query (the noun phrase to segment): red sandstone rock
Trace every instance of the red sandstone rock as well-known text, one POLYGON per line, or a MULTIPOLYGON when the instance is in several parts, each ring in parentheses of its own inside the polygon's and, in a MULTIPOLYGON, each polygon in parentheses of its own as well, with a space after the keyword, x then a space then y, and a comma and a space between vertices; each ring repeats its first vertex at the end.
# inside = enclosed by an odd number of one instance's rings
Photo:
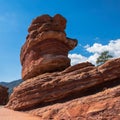
POLYGON ((42 120, 78 120, 120 120, 120 85, 117 87, 111 88, 99 93, 85 97, 73 99, 74 100, 58 103, 56 103, 52 105, 46 106, 39 108, 28 111, 28 113, 39 116, 42 120))
POLYGON ((103 74, 102 76, 105 81, 111 80, 110 79, 115 79, 117 75, 119 77, 120 76, 120 73, 119 73, 119 67, 120 67, 120 59, 111 59, 110 61, 107 62, 106 63, 98 67, 98 69, 103 74), (114 72, 114 75, 113 75, 114 72), (103 73, 104 73, 104 74, 103 73))
POLYGON ((77 44, 77 40, 69 38, 67 38, 65 33, 64 30, 66 26, 66 19, 60 15, 58 14, 53 17, 51 17, 48 15, 44 15, 36 18, 32 23, 28 30, 30 32, 25 43, 22 48, 20 58, 22 66, 22 79, 25 80, 36 76, 47 72, 52 72, 64 70, 66 68, 70 66, 70 60, 68 57, 68 52, 74 48, 77 44))
POLYGON ((16 87, 11 95, 8 103, 5 107, 15 110, 20 110, 25 111, 31 114, 39 116, 40 119, 45 120, 51 120, 49 119, 58 120, 104 120, 120 120, 120 107, 119 109, 120 103, 120 58, 114 59, 108 61, 104 64, 98 67, 95 66, 88 62, 78 64, 74 66, 70 66, 70 60, 68 57, 68 52, 72 49, 77 45, 77 41, 73 39, 66 37, 64 30, 66 26, 66 20, 60 15, 55 15, 53 18, 48 15, 44 15, 39 17, 34 20, 28 30, 29 34, 26 39, 27 39, 21 50, 21 54, 20 56, 22 67, 22 78, 27 81, 23 81, 18 87, 16 87), (108 88, 111 89, 104 90, 108 88))
POLYGON ((7 105, 7 107, 12 109, 19 110, 31 109, 32 108, 39 105, 39 106, 43 104, 50 104, 50 102, 54 102, 57 100, 65 99, 75 95, 80 96, 82 95, 82 92, 87 90, 89 91, 93 88, 97 86, 98 89, 98 86, 107 82, 115 81, 119 82, 120 76, 120 58, 112 60, 111 60, 107 62, 103 65, 98 67, 95 67, 91 64, 87 62, 88 63, 82 63, 77 66, 77 65, 68 68, 62 72, 49 73, 41 75, 38 76, 31 79, 29 79, 26 81, 25 81, 16 88, 15 88, 13 93, 10 98, 9 102, 7 105), (110 73, 110 76, 106 75, 106 72, 110 73))
POLYGON ((34 20, 33 21, 31 25, 28 30, 28 32, 35 31, 33 30, 40 29, 44 29, 40 31, 42 32, 43 31, 49 30, 58 31, 64 32, 64 30, 66 27, 66 19, 62 16, 60 14, 56 14, 53 18, 51 16, 47 15, 43 15, 38 17, 34 20))
POLYGON ((5 105, 7 103, 8 99, 8 88, 4 87, 0 85, 0 105, 5 105))

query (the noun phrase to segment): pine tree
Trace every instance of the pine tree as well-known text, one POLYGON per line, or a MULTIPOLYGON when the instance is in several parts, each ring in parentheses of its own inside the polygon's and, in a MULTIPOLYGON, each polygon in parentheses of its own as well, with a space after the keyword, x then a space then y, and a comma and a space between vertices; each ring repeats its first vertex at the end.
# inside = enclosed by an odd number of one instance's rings
POLYGON ((104 53, 103 51, 97 59, 96 64, 99 65, 103 64, 104 63, 111 58, 113 58, 113 56, 109 55, 109 51, 104 51, 104 53))

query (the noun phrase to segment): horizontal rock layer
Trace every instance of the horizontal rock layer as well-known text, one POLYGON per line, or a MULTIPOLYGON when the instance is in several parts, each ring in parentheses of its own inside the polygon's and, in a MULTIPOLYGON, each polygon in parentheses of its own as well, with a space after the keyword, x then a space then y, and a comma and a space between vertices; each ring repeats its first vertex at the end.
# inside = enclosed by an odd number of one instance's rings
MULTIPOLYGON (((36 115, 40 117, 40 119, 45 120, 120 120, 120 85, 119 86, 109 89, 106 90, 102 92, 98 93, 94 95, 92 95, 85 97, 74 99, 70 101, 58 103, 43 107, 35 109, 28 111, 27 112, 31 114, 36 115)), ((119 80, 120 82, 120 79, 119 80)))
MULTIPOLYGON (((34 51, 34 49, 40 45, 41 46, 43 42, 44 43, 46 41, 48 45, 49 42, 49 46, 51 44, 52 47, 51 46, 51 50, 52 48, 53 47, 57 49, 57 43, 57 42, 56 43, 55 45, 52 45, 52 40, 55 41, 58 41, 59 44, 60 43, 60 42, 64 45, 63 48, 64 50, 64 46, 66 46, 68 49, 66 53, 67 55, 68 51, 69 50, 70 50, 74 48, 77 44, 77 41, 73 39, 67 38, 66 38, 65 34, 59 32, 59 33, 54 31, 51 31, 47 32, 43 32, 38 35, 35 39, 27 39, 27 40, 23 46, 21 50, 20 61, 21 59, 22 66, 23 64, 23 63, 25 59, 25 58, 30 51, 34 51)), ((35 51, 39 53, 40 52, 41 52, 40 48, 39 46, 39 51, 35 51)), ((44 44, 43 45, 43 47, 46 47, 44 44)), ((58 48, 59 52, 61 49, 59 51, 59 48, 58 48)), ((58 46, 60 45, 58 44, 58 46)), ((56 50, 55 52, 57 52, 56 50)), ((62 49, 62 46, 61 47, 62 49)))
POLYGON ((59 71, 64 69, 68 67, 69 65, 70 67, 70 59, 67 57, 68 53, 68 49, 69 49, 66 45, 59 41, 55 40, 51 39, 53 40, 46 40, 44 41, 32 48, 32 51, 29 51, 26 55, 24 59, 25 59, 24 62, 22 69, 23 74, 22 75, 24 79, 31 78, 37 76, 39 74, 45 73, 46 72, 50 72, 59 71), (58 47, 53 47, 53 46, 57 46, 58 47), (40 52, 37 52, 38 51, 40 52))
POLYGON ((8 99, 8 88, 4 87, 0 85, 0 105, 5 105, 7 103, 8 99))
POLYGON ((48 104, 50 104, 52 102, 54 103, 55 101, 68 98, 70 96, 74 96, 72 95, 77 94, 77 96, 80 96, 83 91, 88 90, 93 87, 101 84, 106 82, 113 81, 118 81, 120 77, 120 58, 116 59, 114 59, 109 61, 102 65, 98 67, 96 67, 89 63, 83 63, 73 66, 70 67, 66 69, 62 72, 49 73, 41 75, 40 75, 31 79, 29 79, 26 81, 25 81, 16 88, 14 90, 13 94, 12 94, 8 103, 6 107, 16 110, 28 110, 33 108, 34 107, 40 106, 47 103, 48 104))

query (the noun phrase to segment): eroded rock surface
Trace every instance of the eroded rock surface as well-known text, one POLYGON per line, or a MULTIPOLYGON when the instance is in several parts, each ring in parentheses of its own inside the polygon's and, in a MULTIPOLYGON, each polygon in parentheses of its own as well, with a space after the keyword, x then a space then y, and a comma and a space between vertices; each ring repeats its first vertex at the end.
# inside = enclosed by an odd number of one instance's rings
POLYGON ((120 80, 120 59, 118 58, 119 59, 114 59, 107 62, 103 65, 98 67, 96 67, 89 63, 88 62, 79 64, 68 68, 61 72, 48 73, 46 74, 40 75, 31 79, 29 79, 26 81, 25 81, 16 88, 15 88, 13 93, 10 98, 9 102, 7 105, 7 107, 15 110, 27 110, 35 108, 33 107, 41 106, 44 104, 49 104, 54 102, 57 101, 69 98, 75 95, 75 96, 80 97, 82 94, 84 97, 84 92, 83 94, 81 93, 88 90, 89 91, 93 88, 97 86, 98 88, 98 86, 107 82, 115 81, 115 82, 120 80))
POLYGON ((5 105, 7 103, 8 99, 8 88, 4 87, 0 85, 0 105, 5 105))
POLYGON ((119 86, 109 89, 106 90, 102 92, 98 93, 94 95, 92 95, 85 97, 74 99, 70 101, 63 102, 50 105, 28 111, 27 112, 31 114, 37 115, 38 116, 43 120, 120 120, 120 84, 119 86))
POLYGON ((44 15, 40 16, 33 20, 33 21, 28 30, 29 32, 28 37, 27 35, 26 41, 21 50, 21 54, 20 56, 22 67, 22 79, 25 80, 36 76, 47 72, 52 72, 61 71, 70 66, 70 60, 68 57, 68 52, 74 48, 77 44, 77 40, 66 37, 65 29, 66 27, 66 19, 62 16, 58 14, 53 17, 52 17, 48 15, 44 15))

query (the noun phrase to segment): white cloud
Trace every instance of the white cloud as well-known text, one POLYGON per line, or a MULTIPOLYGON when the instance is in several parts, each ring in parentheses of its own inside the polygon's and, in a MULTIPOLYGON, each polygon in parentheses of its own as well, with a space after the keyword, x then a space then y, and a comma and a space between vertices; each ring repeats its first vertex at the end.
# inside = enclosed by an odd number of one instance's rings
POLYGON ((114 57, 120 57, 120 39, 116 39, 118 40, 111 40, 107 45, 103 45, 98 43, 94 43, 93 46, 87 46, 86 49, 87 51, 94 54, 98 53, 99 54, 104 51, 109 51, 110 54, 114 57))
POLYGON ((75 65, 75 64, 83 62, 87 60, 87 57, 83 56, 79 54, 69 54, 68 56, 71 60, 71 65, 75 65))
POLYGON ((72 65, 82 62, 88 61, 94 64, 96 64, 96 60, 100 54, 101 52, 105 51, 109 51, 109 54, 113 56, 115 58, 116 58, 120 57, 120 39, 116 39, 118 40, 110 40, 110 41, 107 45, 103 45, 99 43, 94 43, 92 46, 88 45, 84 46, 84 49, 90 53, 91 53, 93 54, 87 57, 80 54, 69 54, 69 56, 71 59, 71 63, 72 65))

